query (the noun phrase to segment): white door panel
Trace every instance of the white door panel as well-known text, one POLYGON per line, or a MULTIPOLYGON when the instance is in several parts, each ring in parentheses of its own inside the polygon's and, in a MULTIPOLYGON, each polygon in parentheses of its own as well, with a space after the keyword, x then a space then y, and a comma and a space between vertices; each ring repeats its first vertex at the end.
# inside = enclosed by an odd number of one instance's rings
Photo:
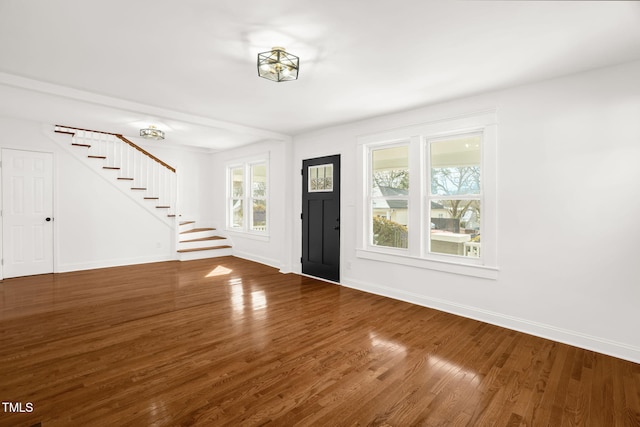
POLYGON ((47 153, 2 149, 2 189, 3 213, 2 218, 3 234, 3 274, 4 278, 49 273, 53 272, 53 236, 52 153, 47 153))

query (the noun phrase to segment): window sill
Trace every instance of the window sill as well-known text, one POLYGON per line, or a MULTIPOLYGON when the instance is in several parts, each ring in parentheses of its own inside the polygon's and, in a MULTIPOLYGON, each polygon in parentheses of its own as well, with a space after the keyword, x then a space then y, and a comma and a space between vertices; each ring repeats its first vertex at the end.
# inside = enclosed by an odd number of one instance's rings
POLYGON ((420 268, 487 279, 497 280, 499 269, 496 267, 491 267, 444 261, 426 259, 404 255, 398 255, 366 249, 356 249, 356 255, 358 258, 403 265, 420 268))
POLYGON ((259 241, 263 241, 268 242, 270 239, 270 235, 266 234, 254 232, 240 231, 235 229, 231 229, 227 228, 226 231, 229 236, 234 237, 245 238, 259 241))

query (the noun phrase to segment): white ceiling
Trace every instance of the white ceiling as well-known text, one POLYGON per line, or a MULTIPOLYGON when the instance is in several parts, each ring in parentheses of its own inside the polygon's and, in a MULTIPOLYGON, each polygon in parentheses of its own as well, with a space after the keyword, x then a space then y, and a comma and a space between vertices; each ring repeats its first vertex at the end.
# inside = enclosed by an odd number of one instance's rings
POLYGON ((135 136, 140 128, 154 122, 167 131, 167 143, 222 149, 266 139, 284 139, 301 132, 413 108, 468 95, 640 59, 640 2, 546 2, 386 0, 268 0, 111 0, 102 2, 82 0, 0 0, 0 115, 20 117, 135 136), (276 45, 300 57, 300 75, 297 81, 277 83, 257 77, 256 56, 276 45))

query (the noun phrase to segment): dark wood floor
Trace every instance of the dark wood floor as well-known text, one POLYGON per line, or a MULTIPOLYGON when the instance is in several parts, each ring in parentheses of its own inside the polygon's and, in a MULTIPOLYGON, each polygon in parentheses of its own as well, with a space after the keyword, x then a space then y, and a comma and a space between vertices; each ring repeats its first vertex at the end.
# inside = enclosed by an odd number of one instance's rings
POLYGON ((33 403, 33 412, 11 413, 0 411, 0 426, 142 426, 221 425, 336 426, 636 426, 640 425, 640 365, 441 312, 294 275, 281 275, 274 269, 232 257, 210 260, 162 263, 6 280, 0 284, 0 399, 5 402, 33 403))

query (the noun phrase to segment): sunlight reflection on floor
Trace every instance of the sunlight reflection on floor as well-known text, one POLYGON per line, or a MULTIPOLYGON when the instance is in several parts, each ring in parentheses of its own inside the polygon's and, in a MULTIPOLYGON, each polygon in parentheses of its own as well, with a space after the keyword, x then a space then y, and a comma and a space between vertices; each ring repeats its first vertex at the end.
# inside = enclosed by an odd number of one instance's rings
POLYGON ((232 270, 221 265, 219 265, 215 268, 205 276, 207 278, 225 275, 229 274, 234 270, 232 270))

